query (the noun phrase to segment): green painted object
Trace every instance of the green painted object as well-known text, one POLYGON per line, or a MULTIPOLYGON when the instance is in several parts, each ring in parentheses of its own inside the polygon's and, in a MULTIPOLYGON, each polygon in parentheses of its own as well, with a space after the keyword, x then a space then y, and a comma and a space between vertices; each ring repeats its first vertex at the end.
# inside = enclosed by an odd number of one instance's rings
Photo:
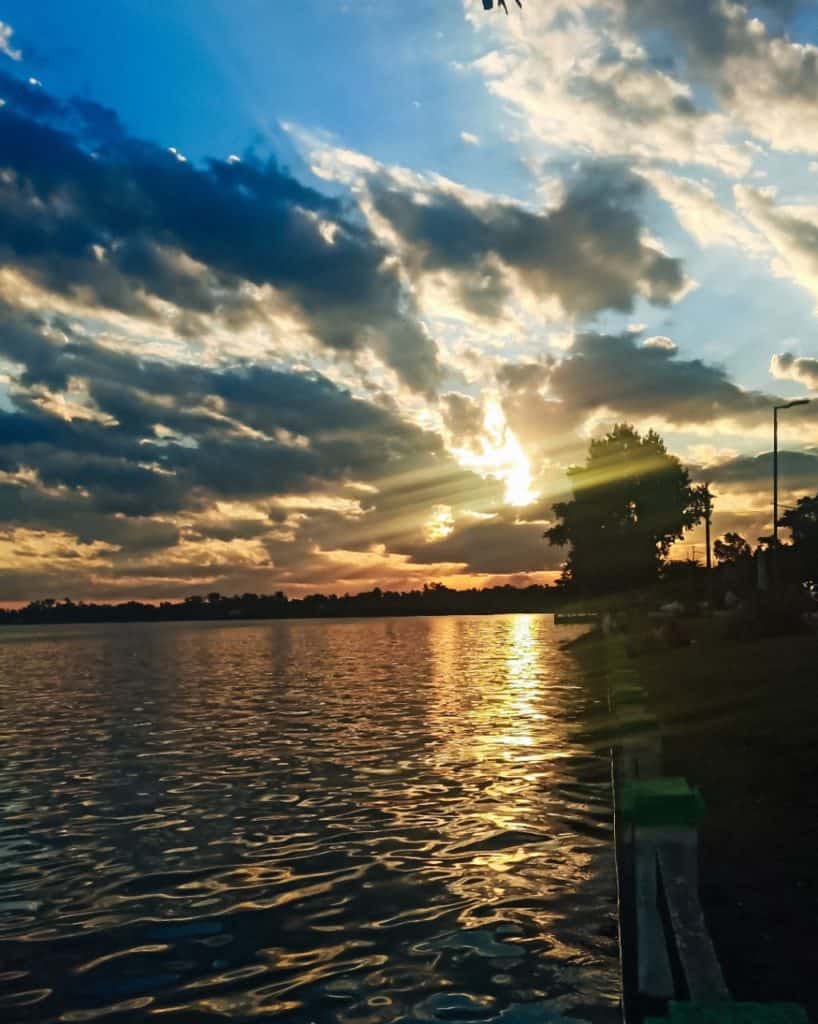
POLYGON ((668 1024, 810 1024, 806 1012, 802 1007, 794 1003, 756 1003, 734 1002, 706 1003, 670 1002, 668 1009, 668 1024))
POLYGON ((663 777, 662 778, 633 780, 623 783, 618 796, 618 809, 624 823, 645 827, 680 826, 695 826, 704 815, 705 805, 699 789, 690 786, 683 777, 663 777))

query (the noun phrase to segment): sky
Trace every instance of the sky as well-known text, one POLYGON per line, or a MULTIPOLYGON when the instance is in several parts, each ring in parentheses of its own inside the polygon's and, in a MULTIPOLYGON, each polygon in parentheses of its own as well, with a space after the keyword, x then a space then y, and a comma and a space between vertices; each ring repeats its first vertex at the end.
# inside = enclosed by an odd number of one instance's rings
MULTIPOLYGON (((372 588, 409 589, 435 580, 457 587, 551 582, 565 555, 541 538, 567 488, 566 468, 582 460, 590 440, 622 421, 659 431, 696 481, 712 483, 715 531, 738 530, 752 542, 770 530, 771 413, 774 403, 812 396, 816 402, 781 413, 782 504, 818 489, 818 4, 796 0, 524 0, 524 10, 484 12, 481 0, 168 0, 162 3, 4 0, 0 7, 0 602, 55 597, 156 600, 203 592, 355 592, 372 588)), ((700 529, 675 546, 674 557, 704 554, 700 529)))

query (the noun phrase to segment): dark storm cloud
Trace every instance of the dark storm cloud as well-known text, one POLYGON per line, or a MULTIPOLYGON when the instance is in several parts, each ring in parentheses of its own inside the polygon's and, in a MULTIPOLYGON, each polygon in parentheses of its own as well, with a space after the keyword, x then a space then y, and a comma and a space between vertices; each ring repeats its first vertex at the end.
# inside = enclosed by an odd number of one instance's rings
POLYGON ((605 407, 633 417, 659 415, 678 425, 704 423, 723 418, 758 418, 772 407, 772 397, 759 392, 743 390, 731 381, 725 369, 696 359, 687 360, 679 358, 677 350, 662 345, 640 344, 636 334, 609 336, 590 334, 579 335, 567 356, 553 367, 549 380, 550 394, 562 402, 565 409, 580 413, 605 407))
POLYGON ((766 422, 776 398, 769 394, 737 387, 723 367, 696 359, 681 359, 678 350, 667 338, 641 341, 639 335, 631 332, 620 335, 580 334, 561 360, 532 364, 527 372, 500 370, 496 376, 502 387, 501 402, 508 422, 536 466, 544 463, 546 474, 554 474, 550 466, 565 466, 582 460, 588 444, 581 429, 589 416, 606 409, 611 416, 638 422, 646 418, 660 418, 681 428, 727 420, 751 426, 766 422))
POLYGON ((385 174, 370 179, 370 188, 377 211, 386 218, 410 248, 409 264, 417 274, 450 271, 460 283, 460 300, 476 314, 500 316, 507 290, 502 279, 503 270, 509 271, 522 287, 540 298, 556 297, 568 313, 589 317, 605 309, 629 311, 640 294, 657 304, 667 304, 681 293, 685 282, 681 261, 667 257, 641 239, 641 222, 636 210, 644 189, 640 180, 619 166, 607 163, 586 167, 573 183, 559 207, 539 214, 508 202, 493 201, 473 206, 449 191, 431 189, 418 197, 398 187, 385 174))
POLYGON ((99 541, 124 548, 130 556, 137 556, 160 549, 172 547, 178 542, 180 535, 178 528, 170 522, 144 517, 122 517, 100 513, 78 492, 46 493, 34 488, 12 483, 0 483, 0 524, 44 531, 62 531, 76 538, 79 546, 99 541))
POLYGON ((412 554, 426 561, 464 562, 470 572, 492 574, 522 573, 558 569, 564 555, 543 540, 543 527, 541 523, 518 522, 506 515, 498 514, 495 518, 459 523, 454 531, 446 537, 408 550, 412 554))
MULTIPOLYGON (((14 411, 0 413, 0 525, 65 533, 78 539, 77 551, 97 540, 122 548, 104 555, 111 568, 94 570, 95 579, 102 580, 106 572, 137 581, 129 593, 150 593, 138 579, 181 580, 182 589, 196 579, 249 580, 259 567, 208 563, 208 556, 197 554, 194 567, 172 550, 178 541, 256 541, 268 548, 267 586, 274 563, 280 580, 310 564, 316 573, 327 570, 315 550, 341 548, 363 552, 374 544, 392 545, 419 541, 432 506, 443 502, 455 508, 497 506, 501 487, 460 468, 443 447, 440 437, 402 420, 396 412, 356 398, 322 376, 251 366, 222 370, 161 363, 111 349, 74 331, 69 323, 5 308, 0 317, 0 353, 22 367, 13 391, 14 411), (276 499, 296 493, 340 495, 360 500, 358 516, 329 511, 305 499, 302 506, 276 507, 276 499), (93 418, 64 419, 57 414, 50 387, 63 387, 80 382, 93 418), (269 520, 213 512, 217 501, 260 502, 269 520), (346 483, 369 483, 375 491, 344 490, 346 483)), ((33 591, 19 588, 12 598, 30 597, 33 591)), ((87 585, 78 581, 72 593, 87 592, 87 585)), ((56 567, 52 583, 64 580, 56 567)), ((157 582, 161 594, 174 589, 157 582)), ((75 572, 83 574, 80 557, 75 572)))
MULTIPOLYGON (((773 456, 770 451, 753 456, 739 456, 711 466, 695 469, 700 479, 706 478, 727 489, 739 491, 770 491, 773 472, 773 456)), ((782 489, 793 492, 804 490, 814 493, 818 488, 818 451, 780 451, 778 459, 779 465, 779 482, 782 489)))
MULTIPOLYGON (((142 515, 173 512, 189 504, 199 492, 227 498, 282 494, 349 478, 365 480, 405 469, 414 459, 444 457, 439 438, 405 423, 392 413, 356 399, 321 376, 271 370, 256 366, 221 372, 136 359, 90 341, 73 339, 63 344, 34 345, 23 377, 32 383, 81 379, 99 412, 119 421, 116 426, 85 419, 63 420, 40 408, 37 389, 15 393, 16 413, 0 413, 0 466, 10 473, 24 466, 35 467, 46 485, 89 489, 93 503, 103 511, 142 515)), ((7 334, 0 325, 0 353, 8 336, 16 359, 21 359, 17 329, 7 334)))
POLYGON ((264 317, 258 302, 242 285, 270 285, 289 298, 317 338, 336 352, 372 348, 414 389, 432 392, 440 376, 434 343, 414 314, 394 267, 384 263, 387 253, 352 210, 298 182, 275 163, 210 161, 197 168, 157 146, 125 136, 114 114, 85 100, 62 104, 40 89, 0 73, 0 94, 6 102, 0 114, 0 265, 16 267, 46 288, 93 305, 144 317, 156 316, 151 297, 166 300, 183 311, 176 325, 189 332, 198 328, 197 315, 218 315, 233 325, 264 317))

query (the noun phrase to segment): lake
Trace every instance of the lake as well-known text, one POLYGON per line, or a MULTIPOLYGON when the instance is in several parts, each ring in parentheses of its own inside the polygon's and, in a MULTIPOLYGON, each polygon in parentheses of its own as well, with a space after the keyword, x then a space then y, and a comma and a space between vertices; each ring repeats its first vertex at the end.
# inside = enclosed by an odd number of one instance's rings
POLYGON ((584 742, 582 725, 597 709, 564 642, 582 633, 582 627, 555 627, 550 616, 511 616, 8 628, 0 634, 0 1019, 7 1021, 211 1022, 280 1020, 315 1024, 460 1021, 615 1020, 619 989, 609 758, 584 742))

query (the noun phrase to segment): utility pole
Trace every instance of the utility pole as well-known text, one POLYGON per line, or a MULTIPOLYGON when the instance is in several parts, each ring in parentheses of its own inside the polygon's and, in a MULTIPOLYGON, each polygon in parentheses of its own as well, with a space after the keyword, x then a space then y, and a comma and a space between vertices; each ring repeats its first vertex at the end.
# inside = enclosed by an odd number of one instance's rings
POLYGON ((778 411, 809 404, 810 399, 799 399, 773 406, 773 543, 772 547, 773 551, 772 557, 773 563, 773 585, 777 587, 779 562, 778 555, 778 540, 779 518, 778 511, 779 497, 778 446, 778 411))
POLYGON ((778 543, 778 498, 779 484, 778 461, 778 411, 809 404, 810 399, 798 399, 790 402, 773 406, 773 547, 777 549, 778 543))
POLYGON ((710 491, 710 486, 709 481, 704 484, 705 504, 705 530, 706 552, 706 567, 708 575, 712 569, 711 536, 712 512, 712 495, 710 491))

